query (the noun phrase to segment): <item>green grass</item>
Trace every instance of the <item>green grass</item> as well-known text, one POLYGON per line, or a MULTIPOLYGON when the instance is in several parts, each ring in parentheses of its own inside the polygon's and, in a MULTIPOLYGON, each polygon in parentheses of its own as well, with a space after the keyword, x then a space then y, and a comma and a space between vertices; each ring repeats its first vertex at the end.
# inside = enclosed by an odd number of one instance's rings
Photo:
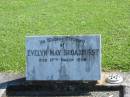
POLYGON ((130 0, 0 0, 0 71, 13 72, 25 72, 25 36, 28 35, 60 35, 66 35, 93 34, 102 34, 102 66, 105 71, 111 70, 115 70, 130 71, 130 0))

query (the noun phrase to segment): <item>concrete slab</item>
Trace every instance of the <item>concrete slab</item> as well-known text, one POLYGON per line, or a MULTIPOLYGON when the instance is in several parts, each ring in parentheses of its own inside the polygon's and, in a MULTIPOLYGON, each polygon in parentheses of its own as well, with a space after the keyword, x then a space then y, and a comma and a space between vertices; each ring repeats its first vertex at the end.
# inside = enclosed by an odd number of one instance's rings
POLYGON ((124 89, 124 97, 130 97, 130 86, 125 86, 124 89))
POLYGON ((117 85, 126 86, 130 86, 130 72, 104 72, 103 71, 102 76, 100 81, 99 79, 97 85, 103 85, 108 86, 112 86, 115 85, 113 86, 117 85), (110 84, 106 82, 106 80, 110 73, 111 75, 112 73, 116 73, 121 75, 123 78, 123 82, 122 82, 119 84, 110 84))
MULTIPOLYGON (((6 90, 8 85, 16 85, 20 84, 24 85, 26 82, 25 78, 23 74, 6 73, 0 73, 0 97, 2 97, 2 96, 6 90)), ((103 87, 111 87, 115 88, 113 87, 123 86, 124 97, 130 97, 130 72, 122 72, 124 73, 120 72, 116 72, 120 74, 121 74, 122 78, 123 76, 124 81, 122 83, 118 84, 109 84, 105 82, 107 81, 105 81, 107 77, 110 73, 109 72, 105 72, 103 73, 102 74, 102 79, 98 81, 98 84, 97 82, 96 86, 103 87)), ((29 84, 32 84, 32 82, 29 82, 29 84)), ((86 83, 85 81, 82 82, 86 83)), ((110 72, 113 73, 115 72, 110 72)))

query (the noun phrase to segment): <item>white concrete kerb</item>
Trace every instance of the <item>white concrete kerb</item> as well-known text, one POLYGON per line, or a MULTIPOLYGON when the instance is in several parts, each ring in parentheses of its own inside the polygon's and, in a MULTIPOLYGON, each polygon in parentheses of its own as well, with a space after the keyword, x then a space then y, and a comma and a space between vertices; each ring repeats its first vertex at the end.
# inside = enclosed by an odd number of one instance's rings
POLYGON ((6 92, 6 88, 2 89, 0 89, 0 97, 2 97, 5 92, 6 92))

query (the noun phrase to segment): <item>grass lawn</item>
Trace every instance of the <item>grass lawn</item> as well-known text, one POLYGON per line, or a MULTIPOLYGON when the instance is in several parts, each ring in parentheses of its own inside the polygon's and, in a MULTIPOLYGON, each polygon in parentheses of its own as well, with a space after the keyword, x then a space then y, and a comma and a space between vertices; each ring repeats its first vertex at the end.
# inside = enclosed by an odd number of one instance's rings
POLYGON ((15 72, 25 72, 25 36, 28 35, 65 35, 71 35, 92 34, 102 34, 102 66, 105 71, 111 70, 115 70, 130 71, 130 0, 0 0, 0 71, 15 72))

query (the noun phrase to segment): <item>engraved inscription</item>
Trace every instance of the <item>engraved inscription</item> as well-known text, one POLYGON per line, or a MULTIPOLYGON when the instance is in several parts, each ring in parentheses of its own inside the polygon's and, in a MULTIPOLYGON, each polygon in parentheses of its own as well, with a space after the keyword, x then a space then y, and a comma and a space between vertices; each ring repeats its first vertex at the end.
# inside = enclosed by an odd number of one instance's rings
POLYGON ((26 47, 27 67, 26 79, 29 80, 96 80, 100 79, 100 73, 101 67, 100 69, 101 61, 101 39, 100 35, 94 35, 92 36, 36 36, 38 37, 33 36, 27 37, 26 47), (35 69, 35 73, 34 71, 35 69))

